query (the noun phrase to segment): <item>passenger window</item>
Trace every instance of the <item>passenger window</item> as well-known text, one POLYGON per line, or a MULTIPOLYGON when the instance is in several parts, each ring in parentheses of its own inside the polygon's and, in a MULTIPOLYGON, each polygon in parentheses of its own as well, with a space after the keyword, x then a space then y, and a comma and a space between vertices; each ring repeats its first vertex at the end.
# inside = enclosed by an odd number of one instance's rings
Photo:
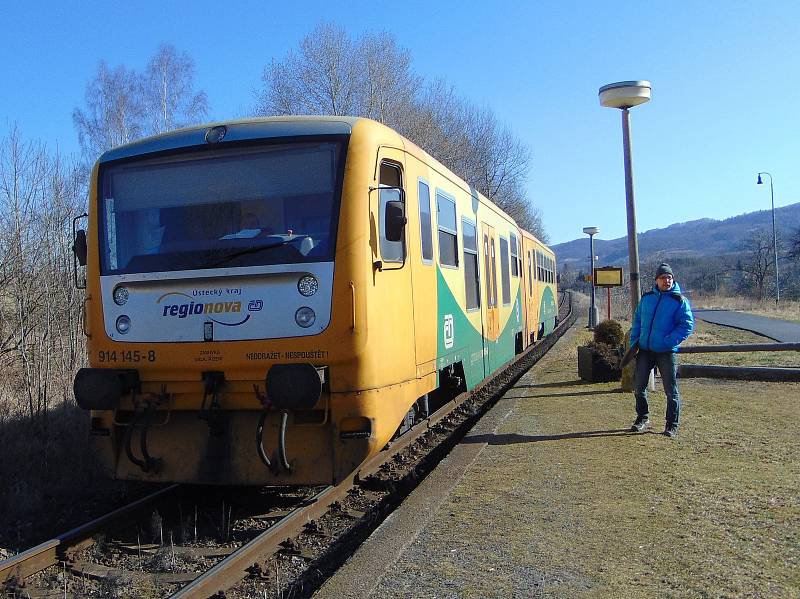
POLYGON ((511 303, 511 296, 509 270, 509 246, 508 242, 505 238, 501 237, 500 238, 501 269, 502 287, 502 295, 503 305, 507 305, 511 303))
MULTIPOLYGON (((386 202, 401 200, 401 194, 399 189, 380 189, 379 204, 379 211, 380 247, 382 259, 387 262, 403 262, 405 254, 405 240, 395 241, 390 241, 386 238, 385 223, 386 202)), ((380 187, 400 188, 402 184, 401 171, 397 165, 383 162, 380 167, 380 187)))
POLYGON ((467 310, 476 309, 480 307, 480 292, 479 279, 476 224, 466 220, 462 220, 462 230, 463 244, 466 303, 467 310))
POLYGON ((429 186, 424 181, 419 181, 418 188, 418 193, 420 217, 422 256, 423 261, 432 261, 433 257, 432 236, 432 228, 430 198, 429 186))
POLYGON ((445 196, 441 191, 437 190, 436 194, 437 204, 437 212, 440 264, 447 266, 458 267, 458 253, 456 219, 456 208, 454 199, 445 196))
POLYGON ((517 238, 512 232, 510 235, 511 265, 511 275, 514 277, 518 277, 520 274, 520 267, 518 255, 518 245, 517 238))
POLYGON ((543 282, 544 280, 543 274, 542 257, 539 251, 537 249, 536 254, 537 281, 538 280, 543 282))

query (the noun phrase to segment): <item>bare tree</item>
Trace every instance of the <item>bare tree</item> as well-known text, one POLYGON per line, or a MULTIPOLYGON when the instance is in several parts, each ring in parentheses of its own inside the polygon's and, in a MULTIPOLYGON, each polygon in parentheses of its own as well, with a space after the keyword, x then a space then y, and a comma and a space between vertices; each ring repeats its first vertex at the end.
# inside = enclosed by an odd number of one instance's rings
POLYGON ((362 78, 358 75, 359 65, 355 47, 343 28, 331 24, 321 23, 302 40, 298 54, 289 50, 283 62, 273 61, 264 70, 262 77, 265 87, 261 94, 257 113, 265 115, 312 114, 348 115, 357 113, 355 96, 362 78))
POLYGON ((774 249, 772 236, 764 229, 756 229, 745 239, 741 247, 741 254, 733 270, 741 273, 745 290, 754 290, 758 299, 763 300, 766 295, 766 288, 771 276, 774 276, 774 249))
POLYGON ((789 240, 789 248, 787 253, 787 257, 796 261, 800 261, 800 228, 799 228, 793 232, 789 240))
POLYGON ((524 190, 530 162, 530 152, 508 127, 501 124, 489 108, 478 108, 459 96, 444 80, 439 79, 427 84, 412 71, 409 51, 399 47, 390 33, 366 34, 352 40, 341 26, 322 23, 303 39, 297 52, 290 51, 282 61, 273 60, 262 72, 262 89, 257 94, 256 114, 265 115, 310 114, 348 115, 371 118, 394 128, 417 144, 510 214, 518 223, 546 241, 547 237, 540 215, 526 198, 524 190))
POLYGON ((93 160, 103 152, 112 147, 130 142, 142 136, 145 131, 144 123, 145 109, 143 98, 143 78, 134 71, 121 66, 112 70, 101 60, 94 79, 86 85, 86 109, 75 108, 73 112, 73 121, 79 136, 79 142, 85 156, 93 160))
POLYGON ((71 218, 81 201, 74 169, 66 166, 59 157, 51 158, 41 144, 23 142, 17 128, 13 128, 0 142, 0 250, 3 284, 0 290, 0 368, 4 373, 5 382, 32 418, 46 417, 54 393, 64 401, 69 380, 77 364, 83 360, 83 342, 78 323, 81 303, 72 283, 69 244, 71 218))
POLYGON ((411 73, 411 58, 407 50, 398 47, 393 37, 384 31, 378 34, 365 34, 358 42, 358 53, 363 56, 362 85, 365 92, 362 98, 359 113, 392 127, 400 127, 414 108, 415 97, 422 81, 421 77, 411 73))
POLYGON ((148 133, 155 134, 200 122, 206 116, 208 109, 207 95, 204 91, 194 92, 194 60, 186 53, 180 53, 171 44, 162 44, 147 66, 144 77, 144 107, 149 122, 148 133))
POLYGON ((84 158, 92 162, 101 154, 112 147, 131 142, 145 135, 158 133, 197 122, 205 117, 208 107, 206 94, 202 91, 194 92, 194 61, 185 53, 179 53, 172 45, 162 44, 149 62, 144 75, 120 65, 111 70, 104 61, 100 62, 96 75, 87 85, 85 96, 86 108, 74 108, 73 121, 77 131, 84 158))

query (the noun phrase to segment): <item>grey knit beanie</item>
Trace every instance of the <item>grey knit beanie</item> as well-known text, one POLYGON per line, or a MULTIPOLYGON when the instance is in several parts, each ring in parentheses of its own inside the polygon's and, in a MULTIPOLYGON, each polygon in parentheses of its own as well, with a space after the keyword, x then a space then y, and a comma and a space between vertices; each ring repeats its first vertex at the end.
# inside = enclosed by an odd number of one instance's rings
POLYGON ((655 274, 655 279, 662 275, 668 274, 669 275, 673 275, 673 272, 669 264, 665 263, 661 263, 658 267, 655 274))

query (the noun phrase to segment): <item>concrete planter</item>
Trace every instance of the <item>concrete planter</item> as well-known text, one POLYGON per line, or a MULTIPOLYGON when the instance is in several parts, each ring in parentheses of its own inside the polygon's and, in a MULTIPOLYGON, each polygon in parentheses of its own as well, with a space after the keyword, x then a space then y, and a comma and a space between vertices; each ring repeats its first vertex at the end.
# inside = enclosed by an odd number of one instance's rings
POLYGON ((619 381, 621 377, 621 370, 617 367, 611 367, 605 363, 592 347, 588 346, 580 346, 578 349, 578 374, 580 379, 591 382, 602 382, 619 381))

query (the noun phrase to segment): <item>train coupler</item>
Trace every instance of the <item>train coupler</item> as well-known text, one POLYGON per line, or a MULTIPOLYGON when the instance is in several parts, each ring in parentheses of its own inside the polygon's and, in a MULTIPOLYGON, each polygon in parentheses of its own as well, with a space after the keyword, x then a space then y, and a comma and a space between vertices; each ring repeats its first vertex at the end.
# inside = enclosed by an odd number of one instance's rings
POLYGON ((163 386, 160 394, 151 394, 150 399, 143 402, 137 399, 135 393, 131 396, 135 408, 132 420, 127 426, 124 438, 124 447, 128 459, 146 473, 151 472, 158 474, 163 466, 163 459, 150 456, 147 446, 147 437, 153 414, 158 406, 168 401, 170 397, 163 386), (135 428, 141 424, 140 441, 141 459, 135 456, 132 449, 133 436, 135 428))
POLYGON ((210 434, 214 436, 222 436, 225 431, 225 427, 221 413, 219 399, 219 393, 225 382, 225 376, 223 372, 217 371, 206 371, 202 373, 203 387, 203 397, 199 414, 199 417, 207 422, 210 434))
POLYGON ((263 444, 263 431, 265 423, 272 405, 267 396, 261 393, 258 386, 254 384, 254 391, 256 396, 263 408, 258 421, 256 433, 256 445, 258 454, 261 460, 274 475, 278 475, 281 470, 290 474, 293 469, 286 456, 285 437, 289 413, 286 409, 281 410, 281 420, 278 439, 278 450, 277 455, 270 458, 267 454, 263 444))

